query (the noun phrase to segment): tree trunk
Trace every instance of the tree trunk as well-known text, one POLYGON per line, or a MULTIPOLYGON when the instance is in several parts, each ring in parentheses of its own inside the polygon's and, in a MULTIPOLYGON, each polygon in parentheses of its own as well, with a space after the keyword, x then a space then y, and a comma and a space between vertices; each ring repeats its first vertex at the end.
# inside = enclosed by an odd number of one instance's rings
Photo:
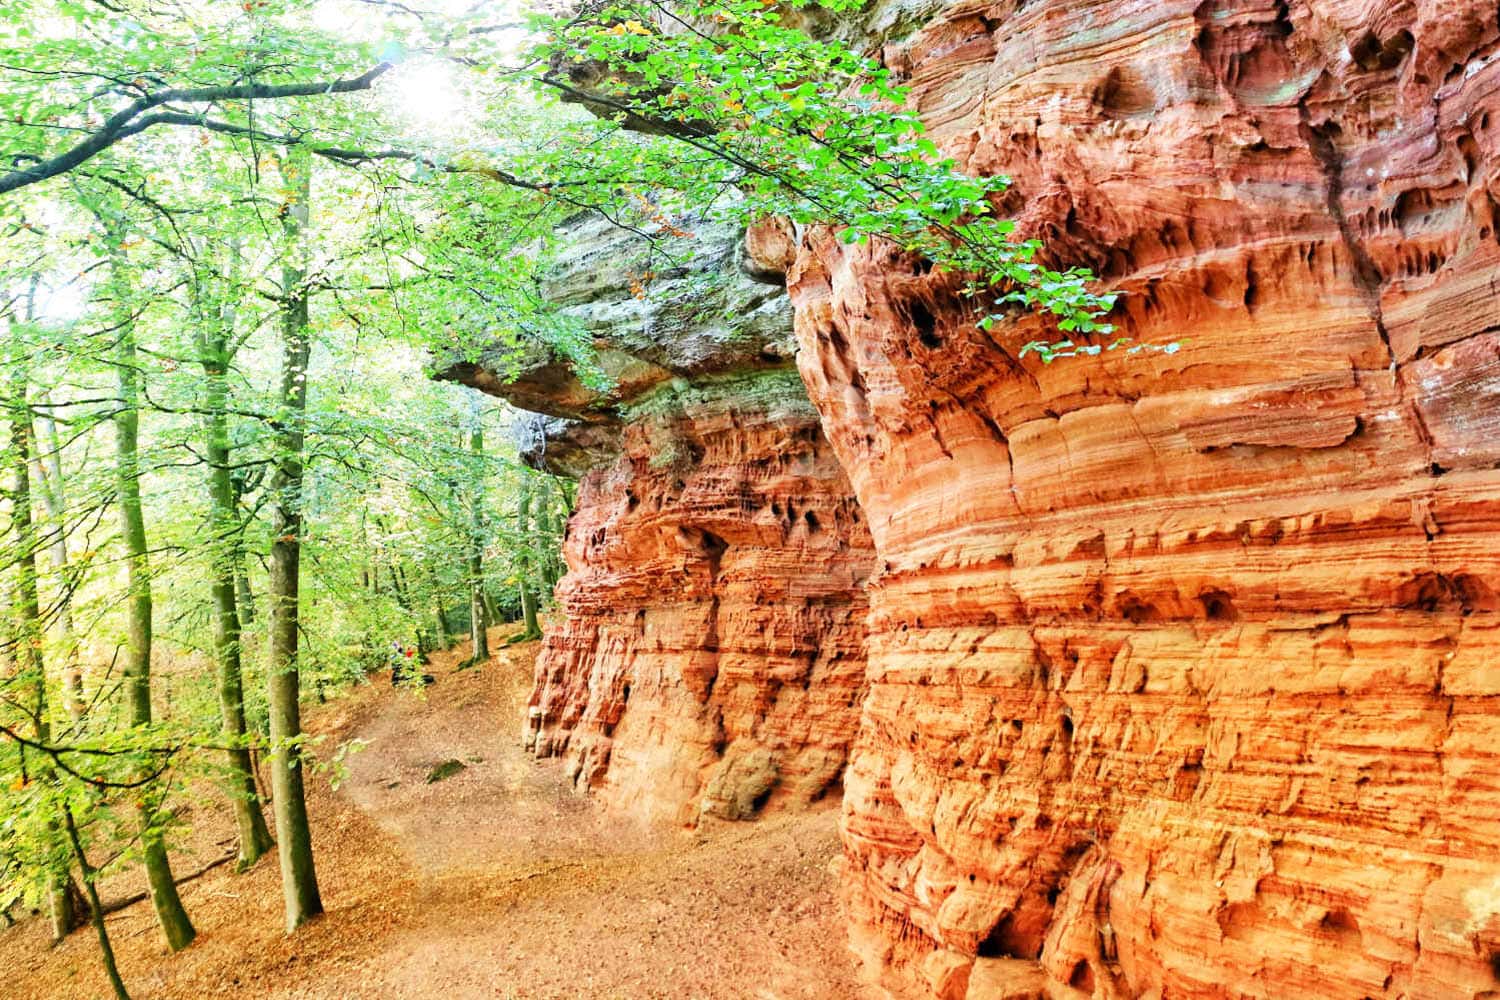
POLYGON ((435 638, 438 649, 445 649, 452 645, 452 640, 448 630, 448 623, 447 612, 443 604, 440 576, 436 570, 431 570, 426 574, 431 582, 435 631, 435 638))
POLYGON ((484 501, 484 441, 481 403, 476 399, 473 404, 469 444, 473 466, 471 480, 471 533, 469 541, 468 566, 472 647, 471 663, 477 664, 490 658, 487 633, 489 621, 485 600, 483 556, 485 536, 484 501))
POLYGON ((531 554, 537 540, 531 528, 531 475, 523 472, 519 490, 517 535, 522 539, 520 562, 521 570, 519 586, 524 626, 524 633, 517 640, 538 638, 541 634, 537 616, 537 599, 531 578, 536 561, 531 554))
MULTIPOLYGON (((46 745, 51 739, 47 704, 42 622, 38 589, 37 542, 33 520, 29 473, 32 423, 27 396, 29 385, 27 347, 17 331, 13 349, 7 406, 10 425, 11 493, 11 517, 17 573, 14 599, 11 603, 16 625, 14 643, 18 680, 25 678, 15 689, 23 693, 31 687, 30 711, 37 741, 46 745)), ((46 903, 54 942, 60 941, 84 922, 79 894, 66 867, 50 873, 46 903)), ((37 769, 39 780, 54 784, 57 780, 51 761, 44 754, 37 769)), ((49 821, 49 830, 58 834, 58 823, 49 821)))
POLYGON ((60 457, 60 446, 55 422, 45 409, 36 415, 42 433, 31 435, 36 443, 34 461, 38 484, 53 536, 49 549, 52 566, 58 579, 59 593, 57 609, 57 622, 63 661, 63 687, 64 707, 72 721, 76 723, 82 718, 84 707, 81 670, 72 614, 72 581, 69 575, 69 557, 65 524, 66 488, 60 457))
POLYGON ((546 598, 550 600, 562 575, 560 552, 561 540, 560 518, 557 492, 552 477, 543 477, 542 510, 540 520, 542 542, 545 546, 542 561, 546 598))
MULTIPOLYGON (((227 378, 233 331, 232 307, 226 303, 217 316, 201 315, 198 348, 205 379, 204 425, 212 541, 210 584, 221 730, 225 737, 228 786, 238 833, 237 870, 245 871, 274 846, 262 810, 249 748, 244 702, 240 620, 236 594, 236 565, 242 565, 235 491, 230 466, 231 451, 227 411, 227 378)), ((232 263, 228 295, 234 295, 232 263)))
POLYGON ((283 267, 283 356, 271 499, 273 534, 269 584, 268 709, 272 747, 273 802, 288 934, 323 911, 315 872, 304 790, 304 765, 301 738, 298 645, 301 510, 303 483, 304 424, 307 399, 307 372, 311 349, 303 235, 309 219, 310 157, 303 147, 295 147, 282 162, 282 173, 292 197, 284 207, 283 223, 287 244, 283 267))
POLYGON ((255 600, 251 589, 242 536, 237 533, 233 551, 233 569, 235 600, 239 621, 243 629, 255 623, 255 600))
POLYGON ((116 1000, 130 1000, 117 966, 115 956, 106 926, 104 914, 95 882, 95 870, 87 859, 71 810, 65 806, 64 811, 65 828, 76 860, 79 865, 88 898, 89 915, 98 939, 102 961, 116 1000))
POLYGON ((399 606, 414 622, 417 636, 418 654, 424 663, 435 648, 428 629, 424 627, 412 603, 404 569, 393 557, 389 572, 393 582, 394 592, 399 606))
MULTIPOLYGON (((243 530, 237 530, 234 539, 232 562, 237 610, 241 629, 247 629, 254 624, 256 617, 255 602, 250 583, 243 530)), ((240 469, 231 469, 232 505, 237 519, 245 494, 251 490, 247 475, 240 469)))
MULTIPOLYGON (((393 536, 383 518, 376 514, 374 520, 381 537, 381 549, 387 552, 387 575, 392 593, 399 608, 414 624, 417 640, 417 653, 421 663, 427 663, 429 654, 435 650, 428 630, 424 627, 411 599, 411 593, 403 566, 394 542, 393 536)), ((361 524, 362 550, 370 553, 371 547, 365 537, 365 527, 362 519, 361 524)), ((379 566, 378 556, 370 559, 368 573, 373 573, 379 566)))
MULTIPOLYGON (((152 645, 152 597, 147 542, 140 491, 139 438, 140 375, 132 325, 128 320, 120 328, 117 355, 119 410, 115 417, 117 453, 116 484, 119 501, 121 536, 125 547, 127 636, 123 667, 124 684, 130 725, 144 728, 152 723, 150 668, 152 645)), ((140 834, 141 852, 158 921, 170 948, 176 952, 191 943, 196 934, 179 897, 154 807, 156 797, 145 790, 136 797, 140 834)), ((119 312, 128 315, 122 264, 114 263, 114 282, 119 312)))

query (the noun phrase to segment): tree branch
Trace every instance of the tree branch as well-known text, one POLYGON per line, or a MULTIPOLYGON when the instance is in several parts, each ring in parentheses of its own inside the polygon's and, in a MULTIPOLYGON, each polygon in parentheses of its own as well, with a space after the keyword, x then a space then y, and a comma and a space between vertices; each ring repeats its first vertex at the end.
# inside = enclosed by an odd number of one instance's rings
POLYGON ((351 79, 274 85, 251 83, 237 85, 171 88, 143 96, 107 119, 99 130, 67 151, 47 160, 29 156, 16 156, 14 161, 35 160, 34 165, 16 169, 0 176, 0 195, 71 171, 120 141, 159 124, 200 124, 202 120, 194 116, 169 113, 146 115, 154 108, 173 103, 205 103, 229 100, 259 100, 358 92, 369 89, 375 80, 392 68, 392 63, 382 62, 360 76, 351 79))

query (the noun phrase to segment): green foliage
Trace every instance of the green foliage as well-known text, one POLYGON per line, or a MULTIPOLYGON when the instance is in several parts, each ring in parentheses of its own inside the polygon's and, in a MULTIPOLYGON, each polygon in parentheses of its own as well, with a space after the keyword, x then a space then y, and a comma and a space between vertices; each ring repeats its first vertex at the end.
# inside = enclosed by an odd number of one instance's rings
POLYGON ((966 176, 928 137, 889 70, 837 41, 812 38, 799 27, 813 16, 844 16, 859 6, 847 0, 766 5, 756 0, 627 0, 586 4, 564 15, 530 14, 531 50, 518 54, 518 33, 494 21, 519 15, 510 9, 422 15, 400 5, 344 17, 343 30, 331 30, 339 4, 306 0, 157 7, 140 0, 105 6, 54 0, 0 18, 0 148, 44 163, 169 88, 289 87, 325 79, 329 91, 272 99, 204 98, 172 104, 183 120, 151 126, 159 131, 194 125, 209 132, 167 135, 148 145, 132 139, 127 183, 155 188, 187 158, 209 175, 224 171, 223 146, 232 146, 252 179, 261 177, 263 151, 298 140, 378 186, 381 241, 366 268, 383 268, 402 323, 421 315, 420 334, 451 357, 474 357, 478 332, 512 346, 545 345, 572 361, 588 384, 604 385, 585 338, 538 299, 535 280, 552 224, 565 212, 588 207, 637 230, 656 247, 672 230, 671 215, 691 207, 747 221, 776 213, 803 224, 831 224, 850 243, 882 238, 966 278, 978 323, 988 330, 1015 308, 1051 314, 1063 335, 1108 334, 1115 295, 1093 292, 1088 270, 1040 264, 1038 241, 1014 239, 1014 223, 994 217, 993 205, 1009 178, 966 176), (431 73, 434 54, 471 68, 455 86, 471 99, 469 128, 439 135, 404 135, 391 114, 372 114, 365 87, 395 98, 431 73), (374 74, 349 94, 331 90, 374 74), (561 99, 594 113, 558 107, 561 99))
MULTIPOLYGON (((643 201, 671 191, 677 205, 710 206, 745 223, 772 213, 802 224, 832 224, 848 243, 884 238, 944 269, 971 277, 966 292, 992 308, 1010 304, 1051 313, 1064 331, 1108 333, 1113 328, 1101 319, 1118 297, 1089 290, 1093 275, 1083 268, 1058 270, 1038 264, 1039 241, 1012 239, 1016 226, 993 215, 993 200, 1010 186, 1007 177, 970 177, 942 155, 916 116, 902 111, 908 96, 886 68, 837 42, 815 40, 787 21, 808 3, 769 6, 754 0, 698 0, 668 4, 644 0, 626 0, 536 21, 547 38, 534 55, 537 62, 586 68, 584 74, 553 72, 540 84, 592 108, 604 121, 579 126, 593 138, 548 149, 526 161, 531 174, 570 178, 569 196, 628 213, 631 198, 643 201)), ((1003 314, 991 311, 977 317, 981 327, 991 327, 1003 314)), ((837 12, 856 5, 831 1, 820 6, 837 12)))

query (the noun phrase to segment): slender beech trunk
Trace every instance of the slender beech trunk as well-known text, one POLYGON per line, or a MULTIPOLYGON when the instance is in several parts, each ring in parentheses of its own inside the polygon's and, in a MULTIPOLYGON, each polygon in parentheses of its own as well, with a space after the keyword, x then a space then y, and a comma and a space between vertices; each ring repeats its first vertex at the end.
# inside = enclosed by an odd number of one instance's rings
POLYGON ((531 552, 538 541, 531 525, 531 504, 532 500, 531 475, 523 472, 519 489, 518 512, 518 535, 522 539, 520 563, 521 569, 519 585, 523 619, 525 628, 521 638, 528 639, 540 637, 541 633, 537 616, 537 598, 531 577, 535 570, 536 561, 531 552))
MULTIPOLYGON (((391 591, 399 607, 415 624, 417 640, 417 651, 422 663, 427 662, 428 656, 434 649, 428 629, 423 626, 411 600, 411 593, 393 536, 383 518, 375 514, 374 520, 381 537, 381 549, 387 551, 387 576, 390 581, 391 591)), ((361 546, 363 551, 371 553, 372 549, 367 539, 365 523, 361 518, 361 546)), ((368 564, 367 575, 379 568, 378 556, 372 556, 368 564)))
POLYGON ((95 882, 96 870, 87 859, 71 809, 65 806, 63 812, 66 832, 75 858, 80 867, 87 896, 90 920, 96 932, 100 948, 102 961, 116 1000, 131 1000, 119 972, 106 925, 103 910, 95 882))
POLYGON ((282 173, 291 195, 282 215, 287 247, 283 267, 283 356, 271 499, 273 530, 269 588, 270 616, 268 694, 272 760, 273 805, 288 933, 323 912, 315 871, 304 789, 303 753, 298 742, 301 736, 298 642, 301 511, 303 486, 304 423, 307 399, 307 372, 311 346, 303 237, 309 219, 310 159, 303 147, 296 147, 282 163, 282 173))
POLYGON ((428 630, 420 622, 419 617, 415 614, 406 580, 406 575, 401 565, 393 558, 389 571, 398 605, 415 623, 419 655, 424 663, 428 656, 435 648, 428 630))
POLYGON ((470 618, 472 642, 472 664, 488 660, 490 656, 487 633, 489 622, 485 600, 483 556, 485 531, 484 516, 484 468, 483 464, 484 446, 482 410, 478 400, 473 403, 469 443, 473 466, 471 504, 471 531, 468 549, 468 568, 470 599, 470 618))
MULTIPOLYGON (((256 622, 255 598, 251 589, 243 531, 236 531, 232 553, 232 568, 234 580, 235 601, 239 620, 242 629, 248 628, 256 622)), ((231 480, 233 488, 233 508, 237 513, 244 491, 244 483, 232 475, 231 480)))
POLYGON ((440 576, 436 569, 419 562, 418 566, 422 579, 429 583, 432 597, 432 610, 436 648, 445 649, 451 645, 452 641, 448 628, 447 612, 443 605, 441 581, 440 576))
MULTIPOLYGON (((247 738, 241 650, 241 626, 236 597, 236 571, 240 550, 240 529, 230 465, 231 451, 227 411, 227 372, 231 358, 233 327, 231 307, 226 305, 217 316, 201 315, 197 349, 204 372, 204 426, 212 541, 210 579, 221 730, 225 737, 229 788, 238 834, 237 869, 246 870, 274 846, 263 813, 247 738)), ((233 296, 234 274, 232 263, 228 291, 233 296)))
POLYGON ((69 575, 69 555, 65 528, 66 486, 61 465, 59 440, 55 422, 45 409, 37 414, 36 425, 40 427, 40 435, 33 431, 33 439, 36 443, 34 462, 38 485, 53 537, 49 548, 50 560, 60 586, 57 625, 61 641, 63 661, 62 671, 64 707, 73 723, 81 720, 84 709, 82 675, 72 614, 72 581, 69 575))
MULTIPOLYGON (((127 597, 125 603, 127 618, 127 638, 123 666, 125 693, 131 726, 144 727, 152 723, 150 672, 153 606, 147 543, 140 489, 139 436, 139 401, 141 377, 132 326, 128 319, 119 329, 116 364, 120 397, 115 422, 117 452, 116 485, 119 502, 121 536, 126 550, 127 597)), ((155 797, 146 790, 137 799, 142 860, 147 874, 151 900, 167 943, 173 951, 182 950, 197 936, 179 897, 155 808, 155 797)), ((122 263, 114 262, 114 283, 119 311, 128 316, 122 263)))
MULTIPOLYGON (((46 745, 51 742, 43 652, 43 631, 38 586, 37 541, 33 519, 29 469, 32 446, 32 421, 27 397, 29 379, 25 345, 17 332, 13 348, 7 406, 10 425, 11 493, 11 517, 17 569, 16 585, 11 609, 15 617, 15 658, 18 675, 26 679, 17 690, 31 689, 30 711, 37 741, 46 745)), ((54 942, 60 941, 84 922, 80 895, 65 866, 50 875, 47 897, 47 908, 54 942)), ((51 783, 57 780, 50 758, 41 756, 37 769, 38 780, 51 783)), ((57 822, 48 823, 53 833, 60 833, 57 822)))
POLYGON ((545 546, 542 558, 542 574, 546 595, 550 600, 562 575, 560 552, 561 535, 557 493, 552 477, 543 477, 542 509, 539 520, 542 542, 545 546))

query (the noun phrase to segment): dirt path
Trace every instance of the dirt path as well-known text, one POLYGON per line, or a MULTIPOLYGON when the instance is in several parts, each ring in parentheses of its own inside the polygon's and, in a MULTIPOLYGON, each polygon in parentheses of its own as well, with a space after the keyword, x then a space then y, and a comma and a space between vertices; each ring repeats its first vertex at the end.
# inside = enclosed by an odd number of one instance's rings
MULTIPOLYGON (((518 732, 536 645, 501 648, 492 666, 453 674, 454 654, 443 654, 430 669, 439 681, 425 692, 395 691, 379 682, 313 714, 310 730, 327 736, 326 747, 353 738, 369 744, 348 759, 348 777, 335 793, 321 780, 310 786, 320 878, 329 914, 289 939, 280 934, 279 876, 273 858, 242 877, 220 870, 184 887, 184 899, 200 929, 200 941, 179 956, 165 954, 144 904, 111 918, 125 978, 138 1000, 236 995, 284 1000, 644 998, 723 1000, 861 1000, 828 870, 837 852, 836 810, 703 829, 693 834, 637 828, 571 792, 557 762, 536 763, 520 750, 518 732), (454 777, 429 785, 427 771, 447 759, 466 764, 454 777)), ((0 933, 0 976, 7 997, 55 1000, 106 996, 92 938, 81 932, 50 952, 40 920, 0 933)), ((199 817, 199 854, 210 856, 229 829, 227 817, 199 817)))

